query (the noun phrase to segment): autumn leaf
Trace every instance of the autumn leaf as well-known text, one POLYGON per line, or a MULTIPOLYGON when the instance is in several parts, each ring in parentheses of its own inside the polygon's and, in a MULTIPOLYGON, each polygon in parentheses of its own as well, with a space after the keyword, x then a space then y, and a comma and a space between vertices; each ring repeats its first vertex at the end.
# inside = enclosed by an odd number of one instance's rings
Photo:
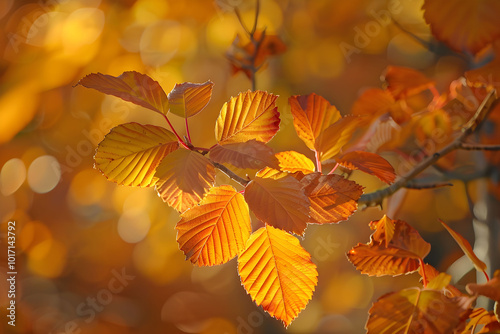
POLYGON ((420 333, 433 334, 452 333, 460 321, 460 315, 464 310, 459 302, 455 299, 447 297, 444 292, 440 291, 416 288, 409 288, 396 292, 389 293, 379 298, 374 304, 369 311, 369 316, 366 328, 368 334, 389 333, 402 333, 415 334, 420 333))
POLYGON ((154 175, 157 167, 165 156, 178 148, 179 144, 174 134, 164 128, 152 125, 143 125, 136 123, 127 123, 116 126, 112 129, 99 144, 94 157, 95 163, 95 168, 100 170, 105 175, 107 179, 122 185, 146 187, 155 185, 157 179, 154 175))
POLYGON ((311 173, 315 171, 315 167, 314 163, 308 158, 304 155, 295 151, 286 151, 280 152, 275 154, 276 159, 277 158, 280 170, 292 173, 299 172, 303 172, 301 173, 307 174, 311 173))
POLYGON ((441 223, 456 241, 462 250, 473 263, 476 269, 481 272, 485 272, 487 268, 486 264, 479 259, 475 254, 469 242, 463 237, 458 233, 453 230, 445 223, 439 219, 441 223))
POLYGON ((353 170, 359 170, 371 175, 374 175, 384 182, 390 184, 395 180, 396 175, 394 169, 390 163, 378 154, 361 151, 351 151, 336 159, 337 163, 346 168, 353 170))
POLYGON ((435 86, 434 81, 428 78, 419 71, 410 68, 395 66, 388 66, 383 77, 388 90, 396 100, 405 99, 410 96, 418 94, 424 90, 429 89, 435 86))
POLYGON ((181 219, 176 225, 179 247, 191 262, 200 266, 210 266, 225 263, 237 255, 244 249, 251 232, 249 209, 242 195, 231 186, 223 185, 223 186, 211 188, 199 204, 181 214, 181 219))
POLYGON ((417 270, 420 265, 420 261, 430 252, 430 244, 424 241, 418 232, 406 222, 398 220, 393 220, 394 224, 394 233, 390 232, 391 228, 379 222, 371 222, 370 226, 376 226, 377 230, 372 234, 371 241, 367 244, 360 243, 349 251, 347 255, 350 262, 352 262, 361 272, 370 276, 397 275, 406 274, 417 270), (378 231, 383 228, 384 234, 378 231), (390 238, 389 242, 386 241, 390 238))
POLYGON ((384 216, 380 220, 376 221, 371 221, 369 224, 370 229, 376 231, 372 235, 373 239, 378 242, 383 242, 386 248, 388 247, 394 236, 396 224, 396 221, 389 218, 384 214, 384 216))
POLYGON ((363 193, 362 187, 353 181, 348 180, 338 175, 322 175, 319 173, 313 173, 303 177, 300 181, 304 185, 304 190, 310 201, 310 214, 311 218, 310 223, 321 224, 337 223, 346 219, 356 211, 357 207, 357 201, 363 193))
POLYGON ((313 150, 317 150, 316 142, 316 138, 329 126, 341 118, 340 112, 325 99, 314 93, 310 93, 312 94, 299 96, 297 95, 290 97, 288 101, 290 105, 295 129, 299 137, 302 139, 309 149, 313 150))
POLYGON ((500 14, 500 2, 496 0, 478 0, 472 1, 452 0, 443 2, 438 0, 425 0, 422 8, 424 11, 424 18, 429 25, 434 36, 445 43, 456 51, 476 54, 496 39, 500 38, 500 27, 498 24, 498 18, 500 14))
POLYGON ((465 77, 468 83, 476 87, 480 87, 485 86, 491 88, 495 88, 498 92, 500 89, 500 41, 497 40, 493 45, 493 48, 495 53, 495 57, 492 61, 481 67, 474 69, 465 72, 465 77))
POLYGON ((116 77, 109 75, 98 73, 93 73, 86 76, 77 83, 88 88, 92 88, 106 94, 115 96, 125 100, 165 115, 169 109, 169 102, 167 96, 157 81, 155 81, 148 76, 134 71, 127 71, 116 77))
POLYGON ((172 90, 168 95, 168 99, 170 106, 170 112, 181 117, 187 118, 195 115, 205 108, 211 98, 214 82, 208 81, 204 83, 193 83, 187 82, 180 84, 176 84, 172 90))
POLYGON ((477 294, 485 296, 497 302, 500 302, 500 270, 496 270, 493 278, 484 284, 470 283, 466 285, 466 289, 468 293, 472 294, 477 295, 477 294))
POLYGON ((215 133, 217 141, 220 145, 243 142, 253 139, 266 143, 274 136, 279 129, 280 120, 276 105, 277 96, 263 91, 248 91, 244 93, 240 93, 237 97, 233 97, 223 105, 216 123, 215 133))
POLYGON ((316 141, 316 150, 319 152, 320 160, 324 161, 333 157, 340 153, 341 149, 348 141, 352 139, 353 134, 358 127, 364 122, 364 118, 357 116, 345 116, 325 129, 319 136, 316 141))
POLYGON ((156 189, 160 197, 169 205, 178 211, 183 212, 193 207, 200 202, 207 190, 213 185, 215 178, 215 170, 209 159, 197 152, 184 149, 178 149, 178 150, 166 156, 161 162, 157 168, 155 176, 159 179, 156 184, 156 189))
POLYGON ((382 114, 388 112, 390 107, 394 105, 395 99, 388 90, 376 88, 371 88, 364 91, 355 102, 352 107, 351 111, 353 115, 368 115, 373 116, 382 114))
MULTIPOLYGON (((439 276, 441 273, 436 269, 432 266, 428 264, 424 264, 424 266, 419 266, 421 267, 417 270, 422 278, 424 277, 424 273, 427 280, 430 282, 439 276)), ((456 297, 463 296, 463 294, 457 288, 450 284, 449 284, 445 287, 447 291, 447 292, 451 294, 451 296, 456 297)))
POLYGON ((278 228, 301 235, 303 234, 309 220, 309 210, 310 202, 303 190, 301 182, 296 179, 292 176, 285 173, 278 176, 274 173, 266 174, 273 171, 269 169, 257 173, 255 178, 246 186, 244 197, 250 208, 261 221, 278 228))
POLYGON ((311 260, 311 256, 300 244, 297 238, 282 230, 266 225, 252 234, 246 244, 246 249, 238 256, 238 270, 242 284, 255 303, 260 306, 272 316, 282 321, 286 327, 295 319, 311 298, 317 282, 318 275, 315 264, 311 260))
POLYGON ((222 145, 217 145, 210 150, 210 158, 214 161, 220 163, 229 163, 238 168, 262 169, 268 166, 278 168, 278 161, 275 157, 272 149, 264 143, 253 139, 246 142, 240 142, 222 145))
POLYGON ((500 329, 500 325, 494 315, 483 308, 475 308, 469 316, 469 320, 466 325, 464 330, 459 334, 466 334, 475 333, 479 334, 484 333, 497 333, 500 329), (481 331, 477 331, 477 330, 482 327, 481 331))

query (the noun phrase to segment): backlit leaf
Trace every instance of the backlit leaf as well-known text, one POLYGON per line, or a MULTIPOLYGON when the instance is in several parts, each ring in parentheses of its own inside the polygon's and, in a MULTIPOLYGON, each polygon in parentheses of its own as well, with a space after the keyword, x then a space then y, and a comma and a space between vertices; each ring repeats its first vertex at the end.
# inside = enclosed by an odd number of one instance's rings
POLYGON ((325 99, 314 93, 299 96, 298 95, 292 96, 288 100, 290 105, 295 129, 298 135, 311 150, 315 150, 317 148, 316 143, 316 139, 320 134, 324 130, 329 126, 341 118, 340 112, 325 99))
POLYGON ((372 234, 372 238, 376 241, 384 242, 385 247, 389 247, 389 243, 390 243, 394 235, 396 222, 385 215, 378 221, 372 221, 368 224, 370 228, 376 231, 372 234))
POLYGON ((155 185, 157 180, 154 176, 156 168, 165 156, 178 148, 178 142, 174 134, 164 128, 152 125, 143 125, 136 123, 125 123, 117 126, 111 130, 99 144, 94 157, 95 163, 95 168, 99 169, 106 177, 109 180, 122 185, 146 187, 155 185))
POLYGON ((341 176, 337 175, 322 175, 318 172, 304 176, 300 181, 304 186, 304 190, 309 199, 311 204, 310 209, 311 223, 323 224, 336 223, 346 219, 356 211, 357 207, 357 201, 363 193, 362 187, 353 181, 348 180, 341 176))
POLYGON ((211 98, 213 86, 214 84, 210 81, 203 83, 193 83, 187 82, 180 84, 176 84, 172 90, 168 95, 168 99, 170 107, 170 112, 181 117, 187 118, 195 115, 205 108, 211 98))
POLYGON ((443 291, 430 290, 415 288, 411 288, 387 294, 379 298, 374 304, 369 311, 369 317, 366 327, 368 334, 391 333, 399 333, 416 334, 420 333, 435 334, 452 333, 455 328, 460 322, 460 315, 464 310, 457 300, 446 296, 443 291))
POLYGON ((500 302, 500 270, 496 270, 493 278, 487 282, 483 284, 469 283, 466 287, 467 292, 471 294, 477 294, 485 296, 495 301, 500 302))
POLYGON ((437 276, 429 280, 429 283, 428 283, 426 288, 428 289, 437 290, 441 290, 447 287, 451 281, 451 275, 449 275, 445 273, 439 273, 437 276))
POLYGON ((324 161, 333 157, 340 153, 343 146, 351 139, 354 132, 361 124, 365 120, 361 117, 355 116, 346 116, 337 121, 322 132, 316 140, 316 148, 320 155, 320 160, 324 161))
POLYGON ((439 220, 441 223, 451 235, 455 240, 463 251, 467 256, 473 263, 476 269, 481 272, 485 271, 487 268, 486 264, 479 259, 475 254, 469 242, 463 237, 458 233, 453 230, 445 223, 441 220, 439 220))
MULTIPOLYGON (((431 282, 433 280, 438 277, 441 273, 436 269, 432 266, 428 264, 424 264, 423 268, 422 266, 421 266, 418 271, 421 277, 423 277, 423 271, 425 271, 425 274, 427 281, 431 282)), ((446 287, 446 288, 448 295, 451 294, 451 296, 456 297, 463 296, 463 294, 457 288, 450 284, 449 283, 446 287)))
POLYGON ((275 156, 279 162, 279 166, 280 170, 289 172, 294 173, 299 171, 305 174, 311 173, 315 171, 315 166, 313 162, 308 158, 304 155, 295 151, 286 151, 280 152, 275 154, 275 156))
POLYGON ((268 169, 264 172, 260 173, 246 186, 244 195, 247 203, 258 219, 268 224, 286 231, 295 233, 299 235, 303 234, 309 219, 309 210, 310 202, 302 188, 302 184, 292 176, 285 173, 277 176, 275 172, 266 176, 271 169, 268 169))
POLYGON ((494 330, 500 329, 500 325, 493 314, 492 314, 483 308, 475 308, 469 316, 469 320, 466 325, 464 330, 459 334, 482 333, 494 333, 494 330), (489 331, 487 327, 489 325, 497 326, 494 328, 489 328, 493 330, 489 331), (483 327, 480 332, 476 330, 483 327))
POLYGON ((225 263, 237 255, 244 249, 251 232, 249 209, 242 195, 231 186, 223 185, 223 186, 211 188, 199 204, 181 214, 181 219, 176 225, 179 247, 191 262, 200 266, 210 266, 225 263))
POLYGON ((280 120, 276 105, 277 96, 263 91, 248 91, 244 93, 240 93, 237 97, 233 97, 223 105, 216 123, 215 133, 217 141, 221 145, 233 143, 244 142, 253 139, 266 143, 274 136, 279 129, 280 120))
POLYGON ((387 85, 387 89, 396 100, 405 99, 410 96, 415 95, 424 90, 434 87, 434 81, 428 78, 419 71, 410 68, 394 66, 388 66, 383 77, 387 85))
POLYGON ((438 0, 425 0, 423 7, 425 20, 430 26, 432 33, 440 40, 444 42, 453 49, 460 52, 469 52, 473 54, 477 53, 500 36, 500 27, 498 24, 498 18, 500 14, 500 2, 496 0, 476 0, 472 1, 452 0, 443 2, 438 0))
POLYGON ((395 99, 388 90, 375 88, 365 90, 355 102, 351 110, 352 114, 357 115, 368 115, 373 116, 382 114, 388 112, 390 107, 394 105, 395 99))
POLYGON ((274 153, 272 149, 264 143, 252 139, 246 142, 226 144, 224 145, 217 145, 210 150, 210 158, 214 161, 220 163, 229 163, 238 168, 262 169, 268 166, 278 168, 278 160, 274 157, 274 153))
POLYGON ((396 175, 394 169, 390 163, 378 154, 362 151, 352 151, 345 154, 341 157, 337 159, 337 163, 344 167, 355 171, 356 169, 377 177, 384 182, 389 184, 394 182, 396 175))
POLYGON ((167 113, 169 109, 169 104, 167 96, 157 81, 155 81, 148 76, 134 71, 127 71, 116 77, 109 75, 98 73, 93 73, 86 76, 77 83, 88 88, 92 88, 106 94, 115 96, 138 105, 163 114, 167 113))
POLYGON ((318 273, 315 265, 311 260, 311 256, 300 244, 297 238, 282 230, 266 225, 252 234, 246 244, 246 249, 238 256, 238 270, 242 284, 255 303, 260 306, 272 316, 282 321, 286 327, 295 319, 311 298, 316 285, 318 273))
POLYGON ((160 197, 172 207, 178 211, 183 212, 193 207, 200 202, 207 190, 213 185, 215 178, 215 169, 208 159, 204 156, 196 152, 184 149, 178 149, 178 150, 166 156, 157 168, 155 176, 159 179, 156 184, 156 189, 160 197))
POLYGON ((430 251, 430 244, 424 241, 418 232, 406 222, 398 220, 394 220, 395 228, 392 237, 388 244, 385 240, 389 234, 385 225, 377 224, 377 231, 372 235, 371 240, 368 244, 359 244, 350 250, 347 255, 349 260, 363 273, 372 276, 394 275, 393 276, 409 273, 417 270, 420 265, 420 260, 424 258, 430 251), (384 228, 386 233, 378 233, 379 228, 384 228))

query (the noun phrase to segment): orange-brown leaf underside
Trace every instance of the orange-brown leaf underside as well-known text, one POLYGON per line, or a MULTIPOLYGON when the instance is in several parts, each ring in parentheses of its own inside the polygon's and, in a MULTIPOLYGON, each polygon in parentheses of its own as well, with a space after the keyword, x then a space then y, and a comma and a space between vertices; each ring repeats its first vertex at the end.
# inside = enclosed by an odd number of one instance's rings
POLYGON ((214 161, 220 163, 228 163, 238 168, 262 169, 268 166, 274 168, 278 167, 278 161, 274 156, 272 148, 271 148, 264 143, 252 139, 246 142, 236 143, 221 145, 217 145, 210 150, 210 158, 214 161))
POLYGON ((337 160, 337 163, 346 168, 353 170, 359 170, 371 175, 374 175, 384 182, 390 184, 394 181, 396 176, 395 171, 391 164, 389 162, 379 155, 374 153, 362 151, 352 151, 345 154, 337 160))

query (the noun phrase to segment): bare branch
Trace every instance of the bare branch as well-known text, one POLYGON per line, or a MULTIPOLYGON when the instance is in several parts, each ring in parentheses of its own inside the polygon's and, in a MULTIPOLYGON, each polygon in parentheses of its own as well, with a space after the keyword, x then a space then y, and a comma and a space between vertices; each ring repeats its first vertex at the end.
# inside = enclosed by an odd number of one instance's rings
POLYGON ((500 145, 489 145, 475 144, 461 143, 460 147, 458 148, 465 150, 475 150, 494 151, 499 151, 500 149, 500 145))

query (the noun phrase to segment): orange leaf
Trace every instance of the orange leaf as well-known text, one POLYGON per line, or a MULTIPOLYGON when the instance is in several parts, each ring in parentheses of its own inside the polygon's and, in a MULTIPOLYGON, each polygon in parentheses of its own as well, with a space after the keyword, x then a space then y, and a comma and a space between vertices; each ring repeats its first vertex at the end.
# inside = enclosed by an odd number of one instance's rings
POLYGON ((195 115, 205 108, 211 98, 213 86, 214 84, 210 81, 203 83, 193 83, 187 82, 180 84, 176 84, 172 90, 168 95, 168 98, 170 106, 170 112, 181 117, 187 118, 195 115))
POLYGON ((202 155, 196 152, 184 149, 178 149, 178 150, 166 156, 157 168, 155 177, 159 178, 156 184, 156 189, 160 197, 169 205, 178 211, 183 212, 199 203, 208 189, 213 185, 215 178, 215 170, 209 159, 202 155))
POLYGON ((324 161, 333 157, 340 153, 343 146, 351 139, 354 132, 364 120, 362 117, 354 116, 346 116, 334 123, 323 131, 316 140, 316 148, 320 155, 320 160, 324 161))
POLYGON ((379 155, 374 153, 359 151, 352 151, 345 154, 337 160, 337 163, 346 168, 353 170, 357 169, 369 174, 377 177, 384 182, 389 184, 394 182, 396 175, 394 169, 389 162, 379 155))
POLYGON ((352 114, 357 115, 368 115, 373 116, 382 114, 388 112, 390 107, 395 104, 395 100, 389 91, 377 88, 372 88, 364 91, 361 95, 355 102, 351 110, 352 114))
POLYGON ((164 157, 178 148, 179 144, 174 134, 167 130, 161 127, 150 125, 143 125, 136 123, 127 123, 116 126, 112 129, 99 144, 94 157, 95 163, 95 168, 100 170, 105 175, 107 179, 122 185, 146 187, 155 185, 158 179, 154 176, 156 168, 164 157))
POLYGON ((418 269, 420 265, 420 260, 424 258, 430 251, 430 244, 424 241, 416 230, 407 223, 399 220, 393 220, 395 227, 392 237, 388 243, 386 241, 391 234, 385 224, 380 224, 380 221, 370 223, 372 227, 376 226, 377 230, 372 236, 371 241, 367 244, 359 244, 350 250, 347 255, 349 260, 363 273, 372 276, 394 275, 393 276, 410 273, 418 269), (378 232, 382 227, 385 231, 383 234, 378 232))
POLYGON ((315 265, 311 260, 311 255, 302 248, 297 238, 282 230, 266 225, 252 234, 246 244, 246 249, 238 256, 238 270, 242 284, 255 303, 260 306, 272 316, 282 321, 286 327, 295 319, 311 298, 317 282, 318 273, 315 265))
POLYGON ((486 264, 479 259, 475 254, 469 242, 463 237, 458 233, 453 230, 445 223, 439 219, 441 223, 456 241, 462 250, 473 263, 476 269, 481 272, 484 272, 487 268, 486 264))
POLYGON ((270 169, 266 169, 256 174, 256 176, 246 187, 244 196, 247 203, 258 219, 268 224, 286 231, 295 233, 299 235, 303 234, 309 219, 309 210, 310 202, 302 188, 302 184, 296 179, 286 173, 279 174, 273 173, 269 174, 270 169))
POLYGON ((492 61, 485 65, 481 67, 465 72, 465 76, 467 80, 467 82, 476 86, 483 86, 492 87, 500 91, 500 41, 498 41, 493 44, 493 48, 495 52, 495 57, 492 61))
POLYGON ((263 91, 248 91, 244 93, 240 93, 237 97, 233 97, 223 105, 217 120, 215 131, 217 141, 221 145, 240 142, 245 142, 252 139, 267 143, 276 133, 279 129, 280 120, 276 105, 277 96, 263 91))
MULTIPOLYGON (((422 278, 424 276, 422 271, 425 271, 425 276, 429 282, 430 282, 441 274, 439 271, 432 266, 428 264, 424 264, 424 266, 419 268, 419 273, 422 278)), ((464 295, 457 288, 450 284, 446 285, 446 290, 454 297, 459 297, 464 295)))
POLYGON ((387 85, 387 89, 396 100, 405 99, 410 96, 415 95, 434 86, 435 85, 434 81, 428 78, 419 71, 409 68, 394 66, 388 66, 383 77, 387 85))
POLYGON ((319 173, 312 173, 302 178, 300 182, 304 185, 304 190, 309 199, 311 204, 310 209, 310 213, 312 220, 310 223, 322 224, 337 223, 346 219, 356 211, 357 207, 357 201, 363 193, 362 187, 353 181, 348 180, 338 175, 322 175, 319 173))
POLYGON ((460 315, 464 310, 460 303, 455 299, 449 298, 441 291, 421 289, 419 288, 409 288, 397 292, 389 293, 379 298, 374 304, 369 311, 369 318, 366 326, 367 334, 390 333, 402 333, 415 334, 420 333, 433 334, 452 333, 460 321, 460 315))
POLYGON ((466 289, 468 293, 476 295, 477 294, 485 296, 497 302, 500 302, 500 270, 496 270, 493 278, 487 282, 483 284, 470 283, 466 285, 466 289))
POLYGON ((242 195, 237 192, 233 187, 226 185, 212 188, 198 205, 181 214, 181 219, 176 225, 179 247, 191 262, 200 266, 210 266, 225 263, 240 253, 244 249, 251 232, 249 209, 242 195))
POLYGON ((325 99, 317 94, 313 93, 312 94, 299 96, 298 95, 292 96, 288 100, 290 105, 295 129, 298 135, 311 150, 315 150, 317 148, 316 143, 316 138, 329 126, 341 118, 340 112, 325 99))
POLYGON ((77 83, 88 88, 92 88, 109 95, 112 95, 162 114, 166 114, 169 109, 169 102, 167 96, 157 81, 155 81, 148 76, 134 71, 127 71, 116 77, 99 73, 93 73, 86 76, 77 83))
POLYGON ((372 221, 368 224, 370 228, 376 231, 372 234, 372 238, 376 241, 383 242, 386 248, 389 247, 389 244, 394 236, 396 221, 389 218, 384 214, 384 216, 380 220, 376 221, 372 221))
POLYGON ((279 166, 280 170, 292 173, 299 172, 299 171, 305 174, 311 173, 315 171, 315 166, 313 162, 308 158, 306 156, 295 151, 286 151, 280 152, 275 154, 275 156, 279 162, 279 166))
POLYGON ((434 36, 445 43, 456 51, 476 54, 496 39, 500 37, 500 26, 497 19, 500 15, 500 2, 496 0, 476 0, 472 1, 452 0, 443 2, 438 0, 425 0, 423 7, 425 20, 429 25, 434 36))
POLYGON ((214 161, 220 163, 229 163, 238 168, 262 169, 268 166, 273 167, 278 167, 278 160, 274 157, 273 150, 264 143, 252 139, 246 142, 236 143, 221 145, 217 145, 210 150, 210 158, 214 161))
POLYGON ((500 325, 494 315, 489 312, 483 308, 477 308, 473 310, 469 316, 469 320, 466 325, 464 330, 459 334, 482 333, 494 333, 495 331, 500 329, 500 325), (477 330, 481 325, 483 326, 482 330, 478 331, 477 330), (494 328, 487 328, 490 326, 494 328))

